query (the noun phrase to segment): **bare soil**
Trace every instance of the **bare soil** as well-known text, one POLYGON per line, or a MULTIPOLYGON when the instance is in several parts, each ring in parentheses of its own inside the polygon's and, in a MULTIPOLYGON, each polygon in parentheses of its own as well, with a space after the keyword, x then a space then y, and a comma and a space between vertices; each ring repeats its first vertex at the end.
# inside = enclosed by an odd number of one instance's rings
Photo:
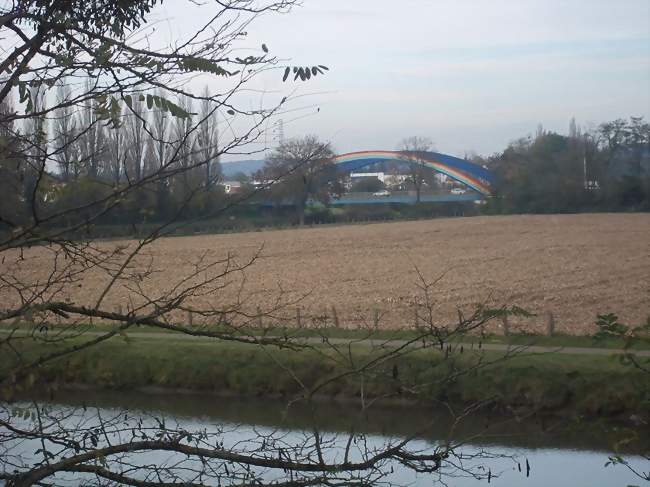
MULTIPOLYGON (((517 305, 537 314, 534 318, 510 320, 513 330, 544 333, 551 319, 558 333, 585 334, 593 332, 597 314, 616 312, 624 322, 643 323, 650 314, 650 214, 587 214, 577 215, 481 217, 302 229, 160 239, 137 261, 142 270, 150 266, 156 272, 143 276, 141 282, 121 282, 106 295, 105 308, 114 309, 136 305, 144 301, 136 291, 149 295, 170 290, 181 277, 193 271, 197 261, 224 258, 230 253, 241 263, 262 249, 258 260, 243 272, 232 275, 228 285, 192 299, 195 304, 217 308, 236 301, 249 312, 274 306, 279 300, 287 306, 275 313, 296 323, 299 307, 302 326, 333 322, 334 308, 341 326, 373 325, 377 317, 382 328, 412 327, 415 321, 413 303, 424 298, 418 287, 420 274, 428 281, 437 281, 432 290, 434 318, 438 324, 458 320, 458 308, 468 314, 478 303, 517 305)), ((17 274, 25 282, 43 278, 53 263, 48 249, 30 249, 21 263, 11 258, 0 266, 2 275, 17 274)), ((110 278, 104 273, 92 270, 57 294, 57 298, 92 305, 110 278)), ((6 286, 0 287, 0 308, 19 302, 17 294, 6 286)), ((134 246, 135 242, 108 242, 99 244, 104 250, 122 245, 134 246)))

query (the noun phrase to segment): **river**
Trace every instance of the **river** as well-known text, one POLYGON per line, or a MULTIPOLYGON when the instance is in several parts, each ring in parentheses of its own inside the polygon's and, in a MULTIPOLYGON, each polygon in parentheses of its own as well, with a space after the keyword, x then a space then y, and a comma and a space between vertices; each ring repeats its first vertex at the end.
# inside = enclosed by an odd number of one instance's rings
MULTIPOLYGON (((324 438, 331 442, 328 455, 334 457, 344 449, 348 431, 363 432, 364 441, 371 448, 418 433, 425 423, 432 421, 432 427, 414 440, 414 446, 421 450, 431 449, 448 438, 451 422, 448 413, 432 413, 423 409, 399 407, 371 409, 369 414, 360 414, 358 407, 341 404, 319 404, 317 408, 292 407, 287 413, 286 402, 254 399, 247 400, 212 396, 103 393, 77 392, 67 393, 48 401, 32 400, 40 404, 46 404, 50 411, 75 411, 65 419, 87 427, 99 418, 120 418, 128 409, 128 424, 157 422, 161 419, 187 431, 218 431, 226 445, 243 445, 255 438, 277 436, 286 445, 302 443, 316 425, 324 438)), ((490 472, 490 485, 502 487, 582 486, 586 487, 644 485, 643 481, 622 465, 605 467, 614 439, 610 434, 614 426, 610 424, 592 423, 580 426, 555 420, 524 419, 520 421, 482 414, 472 414, 459 423, 453 434, 454 439, 463 441, 459 457, 452 457, 435 476, 419 475, 398 466, 391 475, 383 479, 384 485, 430 486, 434 480, 450 486, 465 487, 487 485, 487 479, 478 480, 467 472, 483 474, 490 472)), ((647 471, 649 463, 639 455, 640 450, 648 451, 648 439, 625 453, 625 459, 634 467, 647 471)), ((19 452, 26 458, 33 454, 40 443, 27 441, 12 446, 12 454, 19 452)), ((154 453, 141 461, 160 464, 171 461, 169 455, 154 453)), ((58 478, 63 485, 79 485, 79 477, 70 474, 58 478)), ((22 401, 3 409, 28 409, 31 403, 22 401)))

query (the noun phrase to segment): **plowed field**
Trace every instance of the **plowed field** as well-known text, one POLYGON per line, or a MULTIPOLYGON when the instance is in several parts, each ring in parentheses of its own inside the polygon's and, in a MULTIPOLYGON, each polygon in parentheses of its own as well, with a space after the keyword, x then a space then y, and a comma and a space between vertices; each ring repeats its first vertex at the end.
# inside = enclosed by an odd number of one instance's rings
MULTIPOLYGON (((281 294, 283 300, 300 300, 278 313, 295 319, 297 306, 301 308, 301 321, 306 325, 322 318, 331 320, 334 306, 341 326, 352 326, 373 322, 378 315, 382 328, 410 327, 414 322, 413 302, 421 297, 418 272, 429 281, 439 279, 432 290, 436 319, 442 322, 456 319, 458 307, 467 312, 478 303, 518 305, 537 314, 536 318, 512 320, 511 325, 532 332, 545 330, 551 313, 557 331, 574 334, 591 333, 596 314, 614 312, 627 322, 643 323, 650 314, 650 214, 590 214, 586 215, 485 217, 361 225, 161 239, 148 250, 156 272, 142 284, 149 293, 169 288, 180 277, 191 271, 198 256, 215 259, 233 251, 241 262, 262 247, 260 259, 245 271, 245 280, 234 279, 236 284, 195 299, 203 304, 214 303, 215 308, 240 296, 248 310, 269 307, 281 294)), ((66 292, 71 301, 92 304, 107 279, 106 275, 92 274, 66 292)), ((126 306, 129 298, 139 301, 132 292, 119 285, 106 296, 108 307, 126 306)), ((33 249, 31 253, 34 268, 20 270, 37 276, 49 262, 43 250, 33 249)), ((16 298, 5 291, 4 299, 12 301, 16 298)), ((119 243, 101 243, 109 248, 119 243)))

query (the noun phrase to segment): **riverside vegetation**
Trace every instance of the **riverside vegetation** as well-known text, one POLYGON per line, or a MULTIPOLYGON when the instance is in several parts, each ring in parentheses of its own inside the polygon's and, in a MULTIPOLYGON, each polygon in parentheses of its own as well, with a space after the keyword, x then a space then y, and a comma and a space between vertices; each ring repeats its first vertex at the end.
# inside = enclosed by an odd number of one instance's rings
MULTIPOLYGON (((519 414, 566 415, 577 418, 616 417, 626 419, 647 416, 650 388, 647 372, 630 366, 625 351, 629 349, 621 338, 606 339, 604 343, 585 338, 557 337, 540 342, 549 345, 602 345, 619 349, 609 354, 580 354, 551 351, 531 353, 523 343, 536 342, 532 336, 515 336, 508 339, 471 337, 457 338, 441 347, 433 343, 427 348, 387 360, 360 380, 357 375, 345 376, 351 365, 359 369, 384 352, 364 344, 363 337, 388 342, 392 339, 410 339, 408 334, 379 334, 331 330, 324 333, 315 330, 299 332, 287 330, 293 340, 299 335, 317 337, 323 342, 304 351, 259 349, 241 344, 228 344, 185 339, 175 334, 149 336, 145 333, 117 337, 108 342, 63 358, 33 372, 23 386, 22 393, 46 387, 54 394, 69 387, 85 387, 101 389, 162 391, 262 397, 266 396, 289 398, 305 389, 319 399, 351 401, 372 401, 387 397, 391 403, 435 404, 445 402, 458 405, 478 403, 497 411, 514 411, 519 414), (511 342, 513 353, 504 359, 504 352, 482 350, 484 343, 511 342), (344 343, 336 343, 331 339, 337 336, 347 337, 344 343), (417 400, 411 394, 417 388, 417 400)), ((54 340, 49 344, 40 339, 25 338, 19 345, 25 361, 63 347, 54 340)), ((5 356, 0 360, 0 366, 4 368, 10 363, 5 356)), ((637 349, 650 349, 647 344, 636 344, 637 349)))

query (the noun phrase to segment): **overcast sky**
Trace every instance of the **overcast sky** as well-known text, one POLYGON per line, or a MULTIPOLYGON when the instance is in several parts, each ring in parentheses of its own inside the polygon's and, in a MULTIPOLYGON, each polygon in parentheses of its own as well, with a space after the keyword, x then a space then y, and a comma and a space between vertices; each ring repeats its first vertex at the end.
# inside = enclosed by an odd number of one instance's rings
MULTIPOLYGON (((620 117, 650 116, 650 0, 307 0, 288 15, 271 15, 258 20, 249 28, 251 46, 265 41, 274 53, 300 64, 327 64, 332 71, 302 86, 298 93, 308 95, 293 102, 293 107, 315 106, 284 117, 288 137, 312 133, 332 142, 338 152, 375 149, 394 149, 401 138, 412 135, 430 136, 439 151, 459 155, 471 150, 485 155, 503 149, 509 141, 533 133, 540 122, 547 128, 565 133, 573 115, 583 127, 620 117), (299 120, 292 121, 298 115, 307 115, 299 120)), ((180 29, 192 23, 172 2, 165 2, 164 15, 173 20, 168 29, 180 29)), ((263 89, 274 90, 282 88, 281 73, 263 79, 263 89)))

